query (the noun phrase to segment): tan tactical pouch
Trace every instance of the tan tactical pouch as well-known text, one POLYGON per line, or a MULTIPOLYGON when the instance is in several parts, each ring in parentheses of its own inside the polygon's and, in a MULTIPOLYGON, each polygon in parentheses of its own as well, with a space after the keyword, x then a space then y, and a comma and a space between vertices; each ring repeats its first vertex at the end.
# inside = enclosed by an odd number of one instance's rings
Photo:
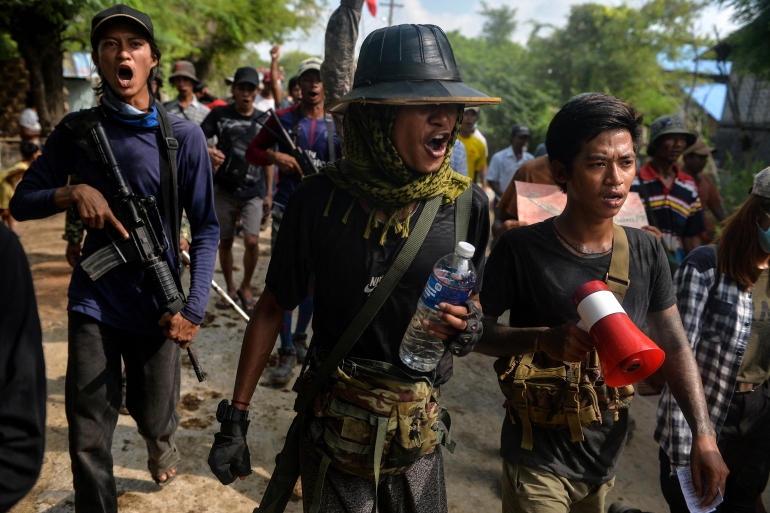
POLYGON ((634 393, 633 386, 618 388, 607 387, 602 380, 591 381, 589 376, 595 373, 585 369, 586 362, 557 365, 542 353, 530 354, 497 360, 494 365, 501 389, 506 398, 504 405, 509 414, 510 419, 515 425, 517 416, 522 425, 522 448, 531 450, 533 446, 532 426, 557 430, 569 429, 574 442, 584 441, 582 428, 601 424, 601 414, 608 410, 615 410, 616 421, 620 409, 628 408, 634 393))
MULTIPOLYGON (((608 410, 615 410, 615 419, 618 420, 618 410, 628 408, 634 393, 633 385, 620 388, 607 387, 600 375, 598 360, 595 349, 587 361, 569 364, 553 361, 541 352, 498 359, 494 364, 499 384, 506 399, 504 405, 511 420, 515 425, 517 416, 522 425, 522 448, 529 450, 533 448, 532 426, 557 430, 569 429, 573 443, 584 440, 582 428, 602 424, 601 414, 608 410)), ((613 254, 605 281, 621 304, 629 284, 629 253, 627 236, 622 228, 614 224, 613 254)))

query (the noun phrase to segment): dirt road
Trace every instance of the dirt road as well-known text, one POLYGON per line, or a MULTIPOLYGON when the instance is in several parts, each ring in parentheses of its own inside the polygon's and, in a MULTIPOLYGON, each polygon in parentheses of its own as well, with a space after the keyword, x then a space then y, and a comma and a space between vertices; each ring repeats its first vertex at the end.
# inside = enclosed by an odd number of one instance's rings
MULTIPOLYGON (((252 423, 248 435, 254 475, 225 488, 209 472, 206 459, 218 425, 214 417, 216 406, 222 397, 230 397, 245 324, 234 312, 214 309, 216 298, 212 292, 205 323, 195 341, 196 350, 208 380, 199 384, 187 360, 183 356, 182 399, 178 409, 181 419, 176 441, 183 458, 178 477, 170 486, 161 490, 151 480, 146 467, 146 449, 131 417, 121 415, 115 431, 112 451, 121 511, 142 513, 165 512, 194 513, 215 513, 250 512, 258 503, 274 465, 273 458, 282 445, 292 417, 293 392, 260 386, 252 403, 252 423)), ((63 256, 66 244, 61 238, 65 218, 61 215, 46 220, 21 223, 18 228, 32 268, 44 336, 48 389, 47 447, 41 477, 31 493, 13 509, 11 513, 44 512, 57 513, 74 511, 64 403, 64 380, 67 356, 66 333, 66 293, 71 271, 63 256)), ((459 443, 454 455, 445 455, 450 512, 495 512, 501 509, 501 461, 498 453, 503 399, 495 380, 491 358, 471 354, 468 358, 456 359, 455 377, 442 389, 443 399, 453 416, 453 438, 459 443)), ((668 510, 659 492, 657 447, 652 438, 656 400, 639 397, 633 402, 632 413, 637 423, 636 433, 623 454, 616 485, 610 496, 610 501, 621 500, 651 512, 662 513, 668 510)), ((260 292, 269 259, 269 232, 263 232, 261 240, 262 255, 254 281, 256 294, 260 292)), ((296 498, 289 504, 288 513, 302 512, 300 499, 296 498)), ((241 263, 242 247, 236 243, 234 250, 236 267, 241 263)), ((219 270, 214 278, 223 285, 219 270)))

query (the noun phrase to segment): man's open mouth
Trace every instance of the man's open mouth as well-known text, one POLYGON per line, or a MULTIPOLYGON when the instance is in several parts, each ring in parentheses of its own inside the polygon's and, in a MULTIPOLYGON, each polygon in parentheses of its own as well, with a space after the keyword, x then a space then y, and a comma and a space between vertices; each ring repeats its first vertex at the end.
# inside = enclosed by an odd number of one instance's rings
POLYGON ((119 83, 121 87, 130 87, 133 76, 133 71, 128 67, 120 67, 118 70, 118 77, 119 83))
POLYGON ((443 156, 446 150, 449 138, 449 134, 440 134, 431 139, 426 145, 431 151, 435 156, 443 156))
POLYGON ((603 200, 613 203, 624 200, 624 196, 622 193, 618 192, 613 192, 603 196, 603 200))

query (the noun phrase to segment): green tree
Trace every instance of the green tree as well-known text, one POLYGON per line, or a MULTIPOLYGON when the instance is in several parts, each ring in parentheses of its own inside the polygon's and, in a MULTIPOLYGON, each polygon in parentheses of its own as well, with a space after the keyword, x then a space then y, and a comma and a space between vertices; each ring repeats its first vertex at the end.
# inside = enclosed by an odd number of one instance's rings
MULTIPOLYGON (((206 79, 213 61, 222 56, 242 53, 247 44, 264 40, 278 42, 297 29, 308 30, 315 22, 319 9, 319 0, 230 0, 224 3, 217 0, 125 0, 125 3, 150 15, 154 24, 157 42, 162 52, 164 67, 168 68, 174 59, 187 58, 195 62, 200 77, 206 79)), ((12 38, 30 73, 31 86, 44 133, 48 133, 64 114, 62 66, 62 54, 65 48, 90 50, 90 21, 94 13, 113 4, 113 0, 0 0, 0 32, 5 32, 12 38)))
POLYGON ((573 6, 566 27, 554 28, 549 35, 540 35, 541 30, 534 31, 528 43, 533 61, 539 64, 534 70, 535 80, 554 83, 560 103, 581 92, 606 92, 619 97, 643 111, 649 120, 674 110, 681 98, 680 75, 663 73, 658 63, 658 55, 663 51, 674 57, 685 43, 697 44, 689 29, 702 4, 690 0, 651 0, 638 9, 625 5, 612 7, 591 3, 573 6))
POLYGON ((499 97, 503 100, 499 106, 483 108, 481 112, 480 125, 489 145, 490 155, 510 145, 510 128, 515 123, 527 123, 533 131, 532 143, 543 142, 549 121, 555 111, 552 106, 555 102, 551 83, 537 84, 532 80, 530 56, 526 48, 510 39, 517 26, 515 9, 507 7, 492 8, 483 3, 481 13, 485 20, 480 38, 469 38, 453 31, 448 34, 465 83, 493 97, 499 97))
POLYGON ((81 11, 98 6, 98 0, 0 0, 0 31, 8 34, 15 43, 18 52, 24 60, 30 76, 30 86, 44 134, 49 133, 64 114, 63 45, 63 34, 69 24, 81 11))
POLYGON ((482 1, 480 13, 485 19, 482 29, 482 37, 488 41, 495 43, 499 43, 509 41, 517 28, 518 23, 515 18, 517 9, 505 5, 495 8, 482 1))

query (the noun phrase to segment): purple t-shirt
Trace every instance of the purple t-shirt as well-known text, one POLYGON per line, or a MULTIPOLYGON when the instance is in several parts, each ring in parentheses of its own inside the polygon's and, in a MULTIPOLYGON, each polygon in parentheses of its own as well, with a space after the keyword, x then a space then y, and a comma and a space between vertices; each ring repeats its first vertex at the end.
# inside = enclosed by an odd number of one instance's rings
MULTIPOLYGON (((179 144, 177 153, 179 204, 179 211, 185 210, 190 223, 193 240, 191 246, 191 286, 182 315, 196 324, 202 323, 214 268, 219 235, 219 226, 214 209, 212 175, 205 137, 199 127, 181 118, 169 116, 173 133, 179 144)), ((116 267, 95 282, 90 279, 78 262, 74 268, 68 294, 68 310, 85 314, 116 328, 147 335, 160 335, 163 329, 157 324, 162 314, 147 282, 140 262, 134 261, 116 267)), ((101 166, 90 161, 85 151, 75 146, 66 129, 56 128, 48 138, 41 155, 31 166, 18 186, 10 207, 14 217, 20 220, 40 219, 62 212, 55 204, 54 195, 57 189, 66 185, 70 174, 78 172, 83 182, 98 190, 108 199, 115 194, 114 187, 101 166)), ((152 195, 161 199, 159 150, 160 134, 158 127, 150 128, 127 125, 108 116, 103 124, 113 147, 114 154, 131 189, 137 195, 152 195)), ((89 229, 83 247, 81 261, 108 244, 110 240, 105 229, 89 229)), ((174 273, 173 258, 169 250, 166 256, 174 273)))

